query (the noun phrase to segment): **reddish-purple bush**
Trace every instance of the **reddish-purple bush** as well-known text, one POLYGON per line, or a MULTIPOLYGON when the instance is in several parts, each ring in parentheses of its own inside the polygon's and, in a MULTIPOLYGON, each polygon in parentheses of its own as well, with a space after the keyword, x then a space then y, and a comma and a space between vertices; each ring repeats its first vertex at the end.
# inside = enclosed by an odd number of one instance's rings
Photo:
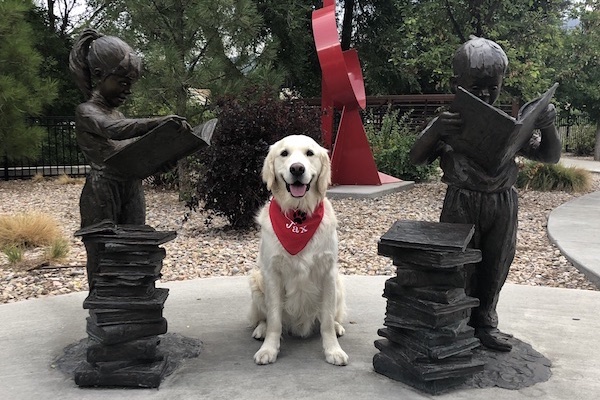
POLYGON ((204 171, 188 204, 191 209, 199 208, 226 217, 233 228, 240 229, 254 226, 254 217, 261 205, 267 200, 269 195, 261 178, 262 167, 269 145, 288 135, 304 134, 321 143, 320 120, 320 111, 318 107, 310 107, 300 100, 280 100, 277 95, 260 88, 253 87, 234 97, 228 97, 218 100, 216 112, 219 122, 210 147, 201 153, 200 160, 204 171))

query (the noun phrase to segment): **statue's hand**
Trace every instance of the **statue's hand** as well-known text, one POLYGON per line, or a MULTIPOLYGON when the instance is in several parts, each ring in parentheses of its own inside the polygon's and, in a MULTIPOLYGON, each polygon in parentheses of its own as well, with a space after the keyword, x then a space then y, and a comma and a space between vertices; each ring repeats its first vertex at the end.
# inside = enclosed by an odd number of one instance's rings
POLYGON ((179 130, 180 133, 187 132, 191 132, 193 128, 192 127, 187 121, 188 120, 184 120, 182 121, 181 122, 181 126, 179 130))
POLYGON ((439 119, 443 127, 441 135, 443 139, 443 137, 447 136, 460 134, 462 127, 463 121, 460 113, 445 111, 439 115, 439 119))
POLYGON ((187 132, 191 132, 192 130, 192 126, 187 122, 186 118, 183 117, 178 115, 169 115, 165 117, 165 120, 171 120, 177 122, 179 125, 178 132, 180 133, 187 132))
POLYGON ((537 118, 534 125, 535 129, 542 129, 546 128, 550 126, 554 123, 556 116, 556 110, 554 104, 549 104, 547 107, 537 118))

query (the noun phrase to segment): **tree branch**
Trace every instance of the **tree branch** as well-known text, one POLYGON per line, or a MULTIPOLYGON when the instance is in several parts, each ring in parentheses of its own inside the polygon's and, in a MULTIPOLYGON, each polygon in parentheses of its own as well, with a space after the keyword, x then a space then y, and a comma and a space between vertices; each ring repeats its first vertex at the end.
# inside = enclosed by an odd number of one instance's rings
POLYGON ((341 38, 341 46, 342 50, 348 50, 350 47, 352 36, 352 27, 353 13, 355 2, 355 0, 345 0, 344 14, 342 23, 341 38))
POLYGON ((445 0, 446 8, 447 13, 450 19, 453 26, 455 32, 463 43, 466 42, 466 39, 460 27, 460 26, 454 17, 451 6, 450 7, 449 0, 445 0))

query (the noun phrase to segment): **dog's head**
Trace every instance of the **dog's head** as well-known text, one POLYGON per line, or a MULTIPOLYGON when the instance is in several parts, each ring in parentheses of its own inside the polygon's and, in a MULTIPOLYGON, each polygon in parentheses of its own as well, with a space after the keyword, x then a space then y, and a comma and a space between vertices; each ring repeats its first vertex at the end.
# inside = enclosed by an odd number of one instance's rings
POLYGON ((325 196, 328 187, 331 182, 331 169, 329 157, 326 149, 317 144, 312 138, 302 135, 292 135, 284 138, 270 146, 269 151, 263 164, 262 177, 268 188, 283 209, 290 209, 294 208, 312 211, 325 196))

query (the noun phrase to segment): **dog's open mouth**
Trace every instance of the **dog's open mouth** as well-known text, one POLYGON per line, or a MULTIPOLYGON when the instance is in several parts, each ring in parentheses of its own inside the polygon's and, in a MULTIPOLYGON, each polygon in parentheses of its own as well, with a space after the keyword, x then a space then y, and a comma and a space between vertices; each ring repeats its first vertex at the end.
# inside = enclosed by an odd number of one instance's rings
POLYGON ((302 197, 307 193, 310 188, 310 183, 308 184, 304 184, 298 181, 291 184, 286 183, 286 187, 289 193, 295 198, 302 197))

